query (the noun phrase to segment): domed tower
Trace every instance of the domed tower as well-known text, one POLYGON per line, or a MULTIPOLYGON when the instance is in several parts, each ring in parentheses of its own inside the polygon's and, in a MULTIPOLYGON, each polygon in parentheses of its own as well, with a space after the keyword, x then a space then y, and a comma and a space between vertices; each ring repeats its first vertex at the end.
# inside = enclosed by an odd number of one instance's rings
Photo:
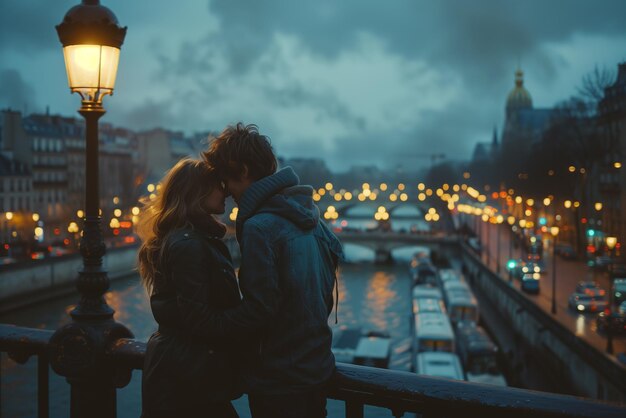
POLYGON ((518 69, 515 73, 515 88, 509 93, 506 104, 506 113, 507 117, 510 117, 512 113, 518 110, 525 109, 532 109, 532 100, 530 95, 527 90, 523 86, 523 73, 521 69, 518 69))

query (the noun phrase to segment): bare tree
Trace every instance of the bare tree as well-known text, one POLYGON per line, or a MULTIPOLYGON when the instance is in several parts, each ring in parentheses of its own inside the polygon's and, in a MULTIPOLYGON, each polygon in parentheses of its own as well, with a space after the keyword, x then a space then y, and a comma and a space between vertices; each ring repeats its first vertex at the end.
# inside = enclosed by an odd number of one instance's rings
POLYGON ((600 68, 596 65, 593 72, 588 73, 583 77, 581 86, 577 88, 578 93, 581 97, 584 100, 592 103, 594 108, 595 109, 600 100, 604 97, 605 88, 615 83, 616 76, 614 71, 609 70, 605 67, 600 68))

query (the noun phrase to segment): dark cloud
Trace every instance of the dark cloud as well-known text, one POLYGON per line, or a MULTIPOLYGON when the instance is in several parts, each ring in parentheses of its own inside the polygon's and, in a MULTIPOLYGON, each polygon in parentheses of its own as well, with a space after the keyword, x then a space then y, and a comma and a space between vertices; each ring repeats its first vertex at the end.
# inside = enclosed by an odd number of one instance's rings
POLYGON ((123 104, 119 104, 110 111, 112 117, 116 118, 119 122, 123 126, 139 130, 144 130, 161 127, 173 129, 178 125, 178 120, 177 116, 174 112, 171 101, 156 101, 149 99, 142 104, 135 106, 126 106, 123 104))
POLYGON ((337 121, 353 130, 361 131, 365 128, 366 122, 363 117, 355 115, 347 104, 341 102, 333 91, 326 91, 320 92, 316 91, 310 86, 306 86, 299 82, 292 81, 288 85, 279 87, 271 86, 266 86, 262 88, 267 103, 284 108, 289 108, 300 107, 304 105, 311 107, 317 112, 316 120, 320 123, 330 120, 337 121))
POLYGON ((0 108, 5 108, 7 107, 22 111, 29 110, 37 109, 34 90, 30 85, 25 82, 19 72, 14 69, 5 69, 0 71, 0 108))
POLYGON ((455 0, 430 1, 400 0, 389 2, 355 0, 335 1, 296 2, 289 0, 244 1, 210 0, 209 8, 221 21, 220 32, 214 35, 228 52, 233 71, 248 71, 256 60, 272 43, 273 36, 278 32, 297 36, 308 49, 326 57, 333 57, 353 47, 359 33, 366 32, 384 39, 391 50, 410 58, 421 57, 435 64, 480 68, 487 78, 501 74, 503 68, 508 68, 519 58, 526 58, 544 42, 564 40, 577 33, 626 34, 623 18, 626 13, 626 2, 619 0, 592 2, 584 0, 533 0, 521 2, 490 0, 461 5, 455 0))
POLYGON ((56 31, 55 26, 61 23, 66 12, 74 5, 79 4, 78 0, 55 0, 53 8, 46 2, 30 0, 0 0, 0 50, 13 50, 28 53, 54 48, 60 49, 60 45, 56 31))

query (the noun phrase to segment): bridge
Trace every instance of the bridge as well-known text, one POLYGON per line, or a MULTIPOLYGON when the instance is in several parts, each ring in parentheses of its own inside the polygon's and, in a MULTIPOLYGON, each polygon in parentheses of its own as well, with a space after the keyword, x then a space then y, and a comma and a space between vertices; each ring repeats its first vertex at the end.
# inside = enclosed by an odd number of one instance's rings
POLYGON ((338 230, 336 234, 343 244, 352 244, 362 246, 373 250, 375 254, 375 261, 378 263, 385 263, 391 261, 391 254, 394 249, 415 246, 422 246, 427 247, 436 252, 441 254, 447 252, 446 248, 452 245, 458 245, 460 239, 455 235, 451 235, 440 233, 411 233, 392 231, 373 231, 365 232, 349 230, 338 230))
MULTIPOLYGON (((345 401, 346 418, 363 418, 365 404, 388 409, 393 416, 398 418, 407 413, 416 413, 425 418, 446 417, 494 417, 524 418, 530 416, 537 418, 583 417, 594 418, 623 418, 626 413, 626 407, 565 395, 540 392, 509 387, 501 387, 415 375, 411 373, 338 363, 336 371, 330 382, 328 398, 345 401)), ((49 399, 49 361, 54 360, 53 367, 59 367, 59 360, 51 357, 60 354, 68 363, 69 371, 68 380, 74 385, 89 385, 94 389, 88 397, 80 397, 81 392, 72 390, 70 417, 114 418, 116 414, 115 390, 129 384, 132 370, 142 370, 146 348, 145 342, 117 336, 105 342, 92 340, 90 335, 75 335, 72 340, 51 342, 54 331, 18 327, 0 324, 0 353, 5 352, 14 360, 23 364, 33 355, 38 359, 37 392, 38 418, 48 417, 49 399), (59 343, 72 349, 67 352, 60 351, 59 343)))

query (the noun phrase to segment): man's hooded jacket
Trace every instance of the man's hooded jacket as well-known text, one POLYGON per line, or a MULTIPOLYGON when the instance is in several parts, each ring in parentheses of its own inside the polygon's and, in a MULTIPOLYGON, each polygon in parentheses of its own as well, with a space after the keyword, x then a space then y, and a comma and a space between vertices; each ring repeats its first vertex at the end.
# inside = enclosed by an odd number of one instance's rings
POLYGON ((252 184, 243 194, 239 207, 236 229, 242 256, 239 279, 243 301, 238 307, 221 312, 211 312, 206 308, 185 310, 194 313, 195 328, 202 337, 236 340, 253 349, 254 355, 242 360, 243 373, 248 392, 258 394, 280 394, 304 392, 326 382, 335 370, 335 360, 331 351, 332 333, 327 321, 333 306, 333 290, 336 280, 337 263, 343 256, 341 244, 320 218, 319 210, 312 200, 313 188, 299 184, 299 178, 289 166, 279 171, 252 184))

